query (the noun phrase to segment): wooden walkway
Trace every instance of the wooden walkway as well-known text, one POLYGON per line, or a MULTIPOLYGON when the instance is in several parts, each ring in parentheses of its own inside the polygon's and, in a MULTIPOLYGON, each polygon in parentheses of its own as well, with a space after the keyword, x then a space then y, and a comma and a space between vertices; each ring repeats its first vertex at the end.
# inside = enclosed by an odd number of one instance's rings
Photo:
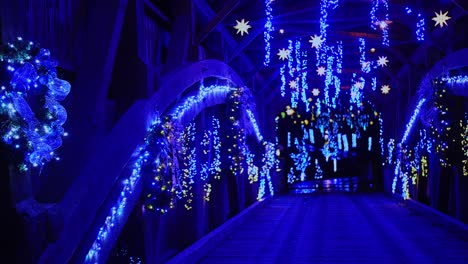
POLYGON ((213 249, 200 259, 198 263, 340 263, 419 263, 423 264, 438 263, 468 263, 468 242, 460 237, 411 209, 382 194, 330 193, 317 193, 309 195, 293 195, 274 198, 254 209, 242 225, 238 227, 213 249))

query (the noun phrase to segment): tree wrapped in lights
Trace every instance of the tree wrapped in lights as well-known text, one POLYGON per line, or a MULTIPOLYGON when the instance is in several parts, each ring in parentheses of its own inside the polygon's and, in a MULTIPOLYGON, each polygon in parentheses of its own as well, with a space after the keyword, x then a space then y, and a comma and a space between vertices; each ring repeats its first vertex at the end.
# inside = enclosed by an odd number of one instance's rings
POLYGON ((68 82, 59 78, 56 68, 58 63, 52 59, 49 50, 41 48, 32 42, 27 42, 19 37, 15 42, 0 47, 0 132, 3 143, 10 147, 21 161, 19 165, 20 171, 26 171, 32 167, 42 166, 53 159, 60 160, 54 151, 62 145, 62 137, 67 135, 64 131, 63 126, 67 118, 66 110, 59 102, 65 99, 69 92, 71 87, 68 82))

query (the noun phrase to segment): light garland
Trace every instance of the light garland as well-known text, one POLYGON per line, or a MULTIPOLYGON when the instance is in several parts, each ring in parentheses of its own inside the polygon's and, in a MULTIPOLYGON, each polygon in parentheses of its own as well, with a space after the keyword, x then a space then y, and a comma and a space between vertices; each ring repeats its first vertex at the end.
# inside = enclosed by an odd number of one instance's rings
POLYGON ((373 0, 372 3, 372 8, 370 13, 371 17, 371 28, 375 30, 376 30, 378 25, 381 30, 382 30, 382 34, 383 38, 382 43, 385 46, 389 46, 388 26, 389 16, 389 12, 388 1, 386 0, 373 0), (377 13, 379 9, 380 3, 381 1, 383 5, 383 20, 381 20, 377 17, 377 13))
POLYGON ((376 91, 377 85, 377 79, 378 78, 374 77, 372 79, 372 86, 371 86, 373 91, 376 91))
POLYGON ((272 10, 272 6, 271 5, 273 1, 274 0, 265 0, 265 9, 266 21, 264 27, 265 28, 264 33, 265 51, 264 66, 268 66, 270 62, 271 52, 271 41, 273 38, 271 34, 274 30, 273 24, 272 20, 273 20, 272 10))
POLYGON ((180 120, 182 116, 184 116, 187 112, 201 104, 202 104, 205 99, 210 96, 215 97, 222 94, 225 95, 230 92, 234 91, 234 87, 218 85, 213 85, 206 87, 201 83, 199 92, 197 95, 188 97, 179 105, 173 110, 171 116, 173 120, 180 120))
POLYGON ((442 79, 441 81, 443 81, 447 82, 448 85, 454 85, 459 84, 457 85, 463 84, 467 84, 468 82, 468 76, 467 76, 457 75, 459 76, 455 76, 443 78, 442 79))
POLYGON ((263 164, 262 169, 260 173, 260 184, 258 192, 257 200, 261 200, 265 197, 266 193, 266 186, 268 183, 269 193, 272 197, 273 196, 275 192, 274 191, 273 184, 271 179, 271 175, 270 173, 275 163, 275 149, 274 144, 269 142, 265 142, 265 152, 262 161, 263 164))
POLYGON ((338 0, 321 0, 320 3, 320 36, 323 41, 324 45, 321 45, 321 47, 317 47, 316 51, 316 55, 317 59, 316 66, 318 66, 321 64, 325 63, 326 56, 325 51, 326 53, 326 49, 325 47, 327 44, 327 28, 329 27, 328 18, 328 13, 329 11, 337 8, 338 4, 338 0))
POLYGON ((307 56, 307 52, 305 49, 302 53, 302 74, 301 78, 302 94, 301 98, 306 107, 306 112, 309 112, 310 110, 310 103, 308 100, 306 92, 309 90, 307 82, 307 71, 308 73, 307 67, 308 61, 307 56))
POLYGON ((222 173, 221 166, 221 143, 219 133, 220 125, 219 121, 220 120, 213 116, 212 121, 212 125, 213 133, 212 131, 213 138, 214 158, 212 162, 211 163, 210 170, 210 174, 213 175, 214 179, 220 180, 221 176, 221 171, 222 173))
POLYGON ((325 103, 328 107, 330 104, 329 87, 334 79, 333 78, 333 68, 334 56, 328 56, 327 59, 326 75, 325 80, 324 91, 325 99, 325 103))
POLYGON ((426 101, 426 100, 427 99, 423 98, 419 100, 417 105, 416 106, 410 119, 406 126, 406 130, 405 130, 404 134, 400 143, 404 143, 406 142, 409 135, 420 112, 421 108, 426 101))
POLYGON ((306 176, 305 171, 308 165, 309 165, 310 159, 309 155, 304 143, 303 144, 299 144, 297 138, 296 141, 296 148, 301 150, 300 152, 296 154, 292 153, 290 155, 296 167, 300 172, 301 173, 300 177, 301 181, 304 181, 306 176))
POLYGON ((252 183, 258 182, 259 178, 259 168, 254 163, 255 154, 249 152, 251 151, 247 150, 246 155, 245 154, 248 167, 248 179, 250 184, 254 184, 252 183))
POLYGON ((285 65, 283 65, 280 69, 281 82, 280 93, 283 98, 286 94, 285 88, 286 84, 285 69, 285 65))
POLYGON ((460 120, 460 125, 462 133, 461 134, 461 150, 463 154, 462 165, 462 170, 463 176, 468 176, 468 124, 467 119, 465 114, 465 119, 464 121, 460 120))
POLYGON ((417 41, 424 41, 425 39, 425 18, 423 17, 422 16, 420 12, 418 15, 419 21, 418 19, 417 26, 416 35, 417 41))
POLYGON ((292 51, 291 52, 289 57, 288 58, 288 67, 289 75, 292 79, 294 76, 294 69, 293 65, 294 59, 293 55, 296 51, 293 47, 293 42, 292 40, 288 40, 288 50, 292 51))
MULTIPOLYGON (((122 190, 114 206, 110 210, 108 215, 105 219, 104 223, 99 229, 97 236, 95 240, 91 246, 85 258, 85 263, 96 263, 99 261, 102 248, 107 239, 117 225, 121 224, 123 212, 127 205, 127 201, 134 191, 137 183, 140 179, 141 173, 141 166, 144 162, 144 158, 145 160, 149 155, 148 151, 138 157, 131 174, 127 179, 122 182, 122 190)), ((143 150, 143 147, 138 150, 143 150)))
POLYGON ((380 114, 379 117, 379 140, 381 157, 383 165, 385 165, 385 159, 384 161, 385 153, 384 145, 383 130, 384 130, 383 125, 383 120, 380 114))
POLYGON ((21 152, 23 162, 19 166, 20 171, 26 171, 31 167, 43 166, 52 159, 60 160, 54 151, 62 145, 62 136, 68 135, 62 128, 67 118, 66 109, 58 102, 65 99, 69 92, 71 87, 68 82, 57 77, 57 62, 51 59, 49 50, 39 48, 32 42, 26 42, 19 36, 16 42, 4 46, 0 53, 0 67, 4 67, 7 80, 7 84, 0 84, 0 117, 5 120, 0 131, 0 135, 4 143, 11 146, 15 152, 21 152), (29 104, 31 100, 39 106, 40 113, 34 113, 29 104))
POLYGON ((339 41, 337 44, 336 62, 336 71, 339 75, 340 74, 342 73, 342 69, 343 53, 343 46, 342 41, 339 41))
POLYGON ((190 147, 190 145, 194 145, 195 140, 196 128, 195 123, 190 123, 184 130, 182 134, 181 140, 179 143, 182 147, 182 155, 183 167, 181 171, 182 172, 181 183, 182 190, 181 195, 184 200, 184 206, 186 210, 191 210, 194 197, 193 190, 197 173, 196 160, 197 157, 196 152, 196 146, 190 147))
POLYGON ((314 176, 315 179, 322 179, 323 177, 323 172, 317 159, 315 159, 315 168, 316 168, 314 176))
MULTIPOLYGON (((204 130, 203 137, 201 143, 200 141, 200 146, 202 146, 202 152, 205 156, 208 155, 209 151, 211 147, 211 133, 212 132, 204 130)), ((210 162, 208 159, 207 161, 201 164, 200 177, 203 180, 201 181, 205 181, 207 180, 209 176, 209 172, 210 162)))
POLYGON ((360 43, 359 47, 360 55, 360 63, 362 72, 367 73, 369 73, 371 70, 371 63, 366 60, 366 40, 363 38, 359 38, 359 43, 360 43))
POLYGON ((261 133, 256 119, 253 113, 250 109, 246 109, 246 112, 251 123, 255 132, 256 137, 259 142, 263 141, 263 137, 261 133))
MULTIPOLYGON (((392 185, 392 192, 395 193, 396 187, 396 183, 398 178, 402 178, 402 197, 405 199, 409 199, 409 181, 407 172, 402 172, 400 168, 401 162, 402 164, 401 157, 401 152, 397 158, 396 167, 394 173, 394 182, 392 185)), ((408 123, 406 126, 406 129, 399 145, 400 147, 399 152, 404 151, 403 145, 405 145, 408 137, 421 110, 421 108, 427 99, 423 98, 418 101, 418 102, 408 123)))
POLYGON ((343 148, 344 152, 348 152, 349 150, 349 146, 348 139, 346 134, 343 134, 342 137, 343 144, 343 148))

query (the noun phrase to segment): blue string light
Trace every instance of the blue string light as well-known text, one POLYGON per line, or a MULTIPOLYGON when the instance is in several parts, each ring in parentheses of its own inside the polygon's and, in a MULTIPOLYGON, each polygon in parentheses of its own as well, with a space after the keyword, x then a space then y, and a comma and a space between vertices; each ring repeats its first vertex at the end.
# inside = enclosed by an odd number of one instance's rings
POLYGON ((392 138, 390 138, 388 143, 387 144, 387 149, 388 153, 387 160, 387 164, 391 165, 392 164, 394 163, 393 157, 395 148, 395 140, 392 138))
POLYGON ((406 141, 409 135, 410 134, 415 122, 416 121, 419 114, 422 106, 426 101, 426 100, 427 99, 423 98, 421 99, 420 99, 414 110, 412 115, 409 121, 406 126, 406 129, 403 136, 401 141, 400 144, 406 143, 406 141))
POLYGON ((416 33, 417 41, 424 41, 425 39, 425 19, 426 18, 422 17, 421 13, 418 14, 419 21, 417 23, 417 28, 416 33))
POLYGON ((219 132, 220 126, 220 122, 218 118, 214 117, 212 119, 212 125, 213 133, 212 131, 213 139, 214 155, 214 159, 211 164, 210 169, 210 174, 216 179, 220 179, 221 177, 221 144, 219 132))
POLYGON ((339 75, 340 74, 342 73, 342 69, 343 53, 343 46, 342 41, 340 41, 337 43, 336 66, 336 71, 339 75))
POLYGON ((372 6, 370 14, 371 16, 371 28, 375 30, 376 30, 378 25, 381 30, 382 30, 382 37, 383 35, 382 44, 385 46, 389 46, 389 35, 388 30, 389 12, 388 1, 386 0, 373 0, 372 2, 372 6), (382 2, 383 6, 383 19, 379 19, 377 16, 377 12, 379 12, 380 2, 382 2))
POLYGON ((257 199, 260 200, 264 198, 266 194, 266 184, 268 184, 268 187, 269 193, 272 197, 275 193, 270 173, 275 163, 275 149, 274 144, 269 142, 265 142, 265 152, 263 156, 262 161, 263 164, 262 169, 260 173, 260 179, 261 177, 260 184, 257 199))
POLYGON ((246 109, 246 112, 250 121, 252 125, 256 136, 258 141, 260 142, 263 141, 263 137, 261 133, 256 119, 253 113, 250 109, 246 109))
POLYGON ((316 51, 317 61, 317 65, 315 66, 318 66, 326 61, 326 48, 325 48, 327 41, 327 28, 329 27, 328 20, 328 13, 329 11, 337 8, 338 4, 338 0, 321 0, 320 5, 320 34, 322 41, 323 39, 323 45, 322 43, 321 47, 317 47, 316 51))
POLYGON ((315 172, 314 177, 316 179, 322 179, 323 177, 323 172, 317 159, 315 159, 315 170, 316 168, 315 172))
POLYGON ((343 134, 342 137, 343 144, 343 148, 344 152, 348 152, 349 151, 349 147, 347 135, 345 134, 343 134))
MULTIPOLYGON (((292 70, 293 75, 294 73, 298 76, 296 79, 297 87, 291 91, 291 107, 296 108, 298 104, 299 96, 299 91, 302 87, 301 86, 302 83, 300 82, 299 77, 301 73, 301 44, 300 40, 296 40, 295 42, 294 49, 295 59, 295 63, 296 67, 292 70)), ((290 72, 291 74, 291 69, 290 72)))
POLYGON ((396 165, 394 173, 394 178, 392 186, 392 192, 395 193, 396 189, 396 185, 398 178, 402 178, 402 196, 405 200, 409 198, 409 186, 408 184, 409 180, 409 176, 407 172, 402 172, 400 168, 401 162, 401 154, 402 149, 401 148, 406 142, 412 130, 420 112, 421 108, 426 101, 426 98, 421 98, 418 102, 408 123, 407 123, 405 131, 401 141, 398 145, 399 149, 398 150, 400 153, 397 157, 396 165))
POLYGON ((308 100, 306 92, 308 91, 307 76, 307 67, 308 61, 307 56, 307 52, 305 49, 302 53, 302 76, 301 80, 302 94, 302 100, 306 107, 306 112, 309 112, 310 110, 310 103, 308 100))
POLYGON ((296 52, 294 48, 293 47, 293 42, 292 40, 288 40, 288 50, 292 51, 291 52, 289 57, 288 55, 288 65, 289 75, 291 78, 294 77, 293 63, 294 59, 293 54, 296 52))
POLYGON ((453 85, 458 84, 456 85, 464 84, 468 83, 468 76, 464 76, 458 75, 460 76, 454 76, 450 77, 442 78, 442 81, 446 81, 448 85, 453 85))
POLYGON ((329 57, 328 55, 327 61, 326 74, 324 82, 325 82, 324 89, 325 103, 326 105, 330 105, 329 92, 329 87, 333 81, 334 80, 333 69, 334 56, 330 55, 329 57))
POLYGON ((385 154, 384 143, 383 132, 384 128, 383 127, 383 120, 381 116, 379 116, 379 139, 381 154, 382 162, 384 163, 381 165, 385 165, 385 159, 384 161, 385 154))
POLYGON ((265 30, 264 33, 265 51, 264 66, 268 66, 270 62, 271 52, 271 41, 273 38, 271 34, 271 33, 274 29, 272 19, 273 21, 272 8, 272 0, 265 0, 265 7, 266 21, 264 26, 265 30))
POLYGON ((310 157, 307 150, 304 142, 301 143, 303 144, 299 144, 299 142, 296 138, 296 149, 300 150, 300 152, 296 154, 292 153, 291 152, 290 156, 294 162, 295 167, 301 172, 300 177, 301 181, 304 181, 306 176, 305 171, 308 166, 310 161, 310 157))
POLYGON ((248 171, 248 179, 250 184, 252 184, 259 181, 259 168, 254 163, 255 154, 251 153, 250 150, 247 149, 245 156, 246 156, 246 160, 248 168, 247 173, 248 171))
POLYGON ((359 43, 360 43, 359 47, 360 55, 360 60, 361 70, 365 73, 369 73, 371 70, 371 63, 366 60, 366 40, 363 38, 359 38, 359 43))
POLYGON ((286 86, 285 68, 285 65, 283 65, 280 69, 281 83, 280 92, 282 97, 284 97, 286 94, 285 86, 286 86))
POLYGON ((376 15, 377 9, 378 11, 379 4, 379 0, 372 0, 372 7, 370 13, 371 19, 371 23, 370 25, 372 29, 376 30, 378 25, 379 21, 376 15))

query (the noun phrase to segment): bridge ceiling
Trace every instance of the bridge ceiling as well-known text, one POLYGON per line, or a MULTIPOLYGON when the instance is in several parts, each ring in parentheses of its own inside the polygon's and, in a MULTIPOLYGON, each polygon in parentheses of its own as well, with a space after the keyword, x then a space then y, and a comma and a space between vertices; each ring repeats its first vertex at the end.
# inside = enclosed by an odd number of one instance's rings
MULTIPOLYGON (((380 56, 386 56, 389 61, 387 68, 378 67, 374 73, 378 80, 378 88, 384 84, 389 84, 392 89, 389 95, 382 95, 379 90, 370 95, 375 102, 376 106, 384 108, 388 103, 403 98, 408 103, 415 92, 421 79, 431 66, 451 52, 468 47, 468 36, 466 29, 468 25, 468 1, 456 0, 388 0, 389 8, 389 36, 390 46, 382 46, 382 31, 372 29, 370 16, 373 0, 338 0, 338 8, 329 12, 328 21, 329 22, 327 43, 332 44, 342 40, 344 53, 343 62, 342 87, 345 89, 351 85, 351 77, 353 73, 361 74, 359 59, 360 55, 358 37, 366 38, 366 52, 368 58, 376 59, 380 56), (443 28, 437 27, 432 19, 439 11, 447 12, 451 18, 443 28), (419 12, 425 19, 425 41, 417 41, 416 34, 419 12), (407 8, 411 9, 411 13, 407 13, 407 8), (371 47, 376 52, 370 52, 371 47)), ((195 10, 195 30, 197 34, 195 41, 203 47, 208 58, 223 60, 236 70, 246 84, 254 89, 254 94, 270 108, 264 110, 275 115, 288 102, 280 94, 281 81, 279 68, 285 63, 277 57, 278 49, 288 48, 288 40, 302 39, 302 46, 307 48, 309 56, 313 61, 309 65, 315 63, 315 52, 308 41, 312 35, 320 35, 320 0, 273 0, 273 25, 275 29, 272 33, 271 50, 271 62, 269 66, 264 66, 265 46, 263 30, 266 19, 264 0, 192 0, 195 10), (236 34, 235 23, 243 19, 250 22, 249 34, 236 34)), ((323 77, 317 77, 315 65, 309 68, 309 86, 323 86, 323 77)), ((159 0, 147 0, 157 2, 159 0)))

